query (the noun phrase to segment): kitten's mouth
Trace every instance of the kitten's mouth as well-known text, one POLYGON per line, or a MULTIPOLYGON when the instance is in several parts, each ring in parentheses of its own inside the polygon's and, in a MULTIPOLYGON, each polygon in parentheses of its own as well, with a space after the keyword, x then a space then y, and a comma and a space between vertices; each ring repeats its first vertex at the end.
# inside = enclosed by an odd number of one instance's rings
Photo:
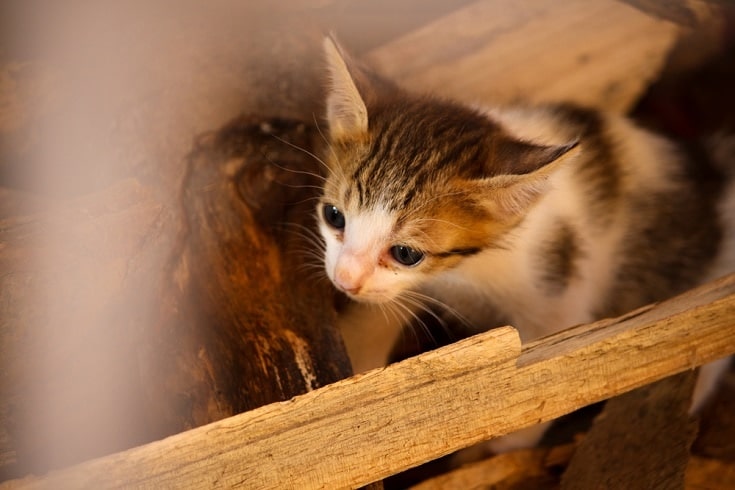
POLYGON ((362 303, 371 303, 373 304, 390 302, 394 298, 388 294, 386 290, 373 290, 366 292, 362 291, 356 292, 350 292, 341 288, 337 288, 343 293, 352 300, 362 303))

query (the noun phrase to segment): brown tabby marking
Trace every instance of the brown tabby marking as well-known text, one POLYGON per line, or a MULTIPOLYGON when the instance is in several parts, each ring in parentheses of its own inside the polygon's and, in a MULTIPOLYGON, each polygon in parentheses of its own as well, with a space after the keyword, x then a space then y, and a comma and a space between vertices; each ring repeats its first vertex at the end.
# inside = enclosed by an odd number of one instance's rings
POLYGON ((572 278, 578 274, 578 260, 583 254, 579 243, 579 239, 574 229, 568 223, 560 222, 554 225, 554 234, 548 242, 539 248, 537 259, 539 263, 539 269, 543 271, 541 278, 549 295, 558 296, 564 292, 572 278))

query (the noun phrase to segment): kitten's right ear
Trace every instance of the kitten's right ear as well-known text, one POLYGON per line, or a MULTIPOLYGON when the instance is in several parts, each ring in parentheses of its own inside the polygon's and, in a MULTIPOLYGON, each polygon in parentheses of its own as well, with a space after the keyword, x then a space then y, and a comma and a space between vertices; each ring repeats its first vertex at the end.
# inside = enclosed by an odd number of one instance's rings
POLYGON ((486 205, 498 220, 509 222, 515 221, 527 213, 529 208, 550 189, 550 177, 570 159, 575 158, 579 151, 579 140, 556 146, 543 146, 510 139, 500 136, 494 140, 494 158, 505 164, 505 168, 495 169, 496 175, 475 181, 480 187, 480 195, 484 196, 486 205))
POLYGON ((366 133, 368 128, 368 116, 365 103, 348 68, 347 57, 332 37, 326 37, 324 41, 324 50, 330 78, 326 103, 328 125, 331 137, 336 140, 359 136, 366 133))

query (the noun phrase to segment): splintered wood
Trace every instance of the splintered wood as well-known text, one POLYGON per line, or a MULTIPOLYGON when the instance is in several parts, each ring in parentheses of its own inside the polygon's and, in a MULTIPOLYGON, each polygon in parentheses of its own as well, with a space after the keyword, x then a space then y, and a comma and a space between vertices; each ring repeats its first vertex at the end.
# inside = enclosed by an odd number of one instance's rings
POLYGON ((46 478, 10 482, 5 488, 106 488, 128 486, 195 488, 244 485, 253 488, 282 488, 284 482, 295 488, 343 488, 364 485, 477 442, 563 415, 588 404, 611 397, 735 352, 735 274, 660 304, 643 308, 617 319, 576 327, 521 348, 517 332, 509 327, 500 328, 390 366, 338 382, 286 402, 273 404, 140 447, 51 474, 46 478))

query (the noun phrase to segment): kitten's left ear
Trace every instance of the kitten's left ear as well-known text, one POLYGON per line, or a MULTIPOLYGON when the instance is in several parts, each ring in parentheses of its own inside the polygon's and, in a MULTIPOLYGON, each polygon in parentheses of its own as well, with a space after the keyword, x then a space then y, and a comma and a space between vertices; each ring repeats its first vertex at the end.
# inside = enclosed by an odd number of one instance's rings
POLYGON ((491 143, 491 156, 490 171, 494 174, 500 174, 521 175, 539 171, 543 173, 552 171, 563 158, 569 156, 570 151, 578 147, 579 140, 575 140, 567 144, 544 146, 513 139, 508 137, 495 137, 491 143))
POLYGON ((326 106, 330 134, 333 139, 342 139, 366 133, 368 128, 368 116, 365 103, 348 68, 344 53, 332 37, 326 37, 324 41, 324 50, 330 77, 326 106))
POLYGON ((486 204, 497 218, 504 221, 511 221, 525 214, 536 201, 547 192, 550 186, 550 177, 566 162, 576 156, 579 146, 577 140, 565 145, 542 146, 510 139, 495 140, 493 146, 493 176, 480 181, 487 197, 486 204))

